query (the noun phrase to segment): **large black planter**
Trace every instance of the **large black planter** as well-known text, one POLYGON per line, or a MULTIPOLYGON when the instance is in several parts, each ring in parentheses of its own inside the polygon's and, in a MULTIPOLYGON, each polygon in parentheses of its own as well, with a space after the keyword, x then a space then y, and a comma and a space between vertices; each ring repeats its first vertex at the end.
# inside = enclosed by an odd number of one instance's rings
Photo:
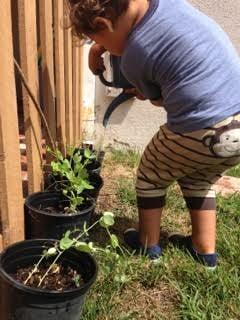
MULTIPOLYGON (((25 219, 26 239, 35 239, 39 238, 50 239, 61 239, 64 233, 69 230, 73 231, 77 229, 82 231, 84 223, 89 224, 91 218, 94 212, 95 208, 95 200, 88 200, 86 203, 86 208, 81 210, 74 214, 70 214, 50 213, 44 210, 39 209, 39 206, 42 205, 42 207, 51 207, 64 200, 61 194, 52 192, 40 192, 32 194, 26 198, 24 208, 25 206, 25 219)), ((77 231, 78 234, 81 231, 77 231)))
POLYGON ((87 190, 84 190, 83 194, 92 198, 96 201, 97 201, 100 191, 103 186, 103 180, 99 174, 95 173, 90 173, 89 176, 89 180, 90 184, 95 188, 93 189, 87 190))
POLYGON ((82 308, 86 294, 96 278, 97 272, 97 266, 95 261, 88 253, 81 253, 73 249, 66 251, 59 260, 63 265, 72 267, 80 273, 84 280, 84 284, 78 288, 61 292, 38 289, 28 287, 16 281, 12 275, 17 269, 35 264, 39 259, 46 245, 52 245, 54 240, 32 240, 17 243, 7 248, 0 256, 0 316, 1 320, 80 320, 82 308))

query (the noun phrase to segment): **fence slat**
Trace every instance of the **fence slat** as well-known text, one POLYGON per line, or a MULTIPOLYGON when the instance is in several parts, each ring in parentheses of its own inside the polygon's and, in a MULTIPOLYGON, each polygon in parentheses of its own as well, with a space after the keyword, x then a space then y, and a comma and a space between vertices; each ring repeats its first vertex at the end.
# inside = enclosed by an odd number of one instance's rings
POLYGON ((72 76, 72 34, 70 29, 66 29, 65 31, 64 29, 64 40, 65 44, 64 48, 65 62, 65 90, 66 100, 65 98, 66 104, 66 142, 68 146, 72 145, 73 143, 73 108, 72 103, 73 105, 72 94, 73 87, 72 76))
MULTIPOLYGON (((19 20, 20 46, 20 54, 21 66, 33 93, 37 98, 39 93, 38 70, 37 40, 36 21, 36 0, 18 0, 19 20)), ((41 159, 42 161, 41 132, 41 125, 39 116, 30 98, 23 87, 24 105, 24 117, 27 151, 28 173, 28 187, 29 193, 41 190, 42 182, 42 172, 41 168, 42 166, 41 159)))
MULTIPOLYGON (((43 98, 44 113, 46 117, 53 139, 56 140, 56 122, 55 99, 55 90, 54 67, 54 62, 53 39, 53 13, 52 0, 39 0, 40 28, 40 33, 41 55, 41 74, 43 98)), ((47 139, 47 144, 50 144, 47 139)))
POLYGON ((82 130, 83 130, 82 126, 83 112, 83 90, 84 72, 84 47, 83 46, 79 47, 79 109, 78 116, 79 114, 78 123, 78 138, 81 143, 83 136, 82 138, 83 133, 82 130))
POLYGON ((0 237, 0 246, 6 246, 12 243, 23 239, 24 235, 23 208, 21 176, 18 129, 16 94, 14 74, 13 61, 12 33, 11 22, 11 9, 9 0, 0 0, 0 7, 1 16, 0 23, 0 44, 0 90, 1 94, 0 105, 0 204, 1 222, 3 231, 0 237))
POLYGON ((0 235, 0 253, 3 249, 3 238, 1 234, 0 235))
POLYGON ((73 141, 76 146, 79 142, 78 134, 79 130, 79 122, 78 124, 79 118, 79 91, 80 93, 79 82, 80 62, 79 48, 76 43, 76 40, 73 39, 72 45, 73 59, 72 65, 73 69, 73 94, 72 92, 73 98, 73 121, 74 119, 73 128, 73 141))
POLYGON ((64 65, 64 31, 62 23, 64 12, 64 0, 54 0, 54 31, 55 37, 54 41, 55 45, 55 61, 56 83, 56 99, 57 107, 56 105, 57 115, 57 138, 58 142, 61 142, 60 147, 63 152, 65 151, 66 141, 65 118, 65 100, 64 65))

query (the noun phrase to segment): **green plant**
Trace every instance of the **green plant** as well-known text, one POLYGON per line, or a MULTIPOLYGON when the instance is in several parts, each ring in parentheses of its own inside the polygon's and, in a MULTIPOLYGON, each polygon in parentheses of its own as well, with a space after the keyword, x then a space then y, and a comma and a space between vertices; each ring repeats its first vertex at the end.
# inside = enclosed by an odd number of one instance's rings
MULTIPOLYGON (((45 274, 40 278, 38 286, 39 288, 52 269, 55 268, 60 258, 66 250, 73 248, 77 250, 82 252, 91 253, 100 252, 113 257, 116 262, 119 260, 119 256, 116 251, 111 251, 110 248, 115 250, 119 249, 125 257, 125 253, 123 249, 120 245, 118 239, 115 235, 110 233, 109 227, 113 226, 114 222, 114 216, 112 212, 104 212, 101 218, 99 219, 89 227, 87 228, 85 223, 83 231, 78 237, 74 237, 74 232, 67 231, 64 236, 60 241, 55 242, 54 246, 45 249, 41 257, 28 276, 24 283, 26 286, 34 274, 38 272, 40 265, 47 259, 54 257, 53 261, 50 265, 45 274), (99 223, 107 232, 109 236, 110 240, 110 244, 104 249, 97 247, 96 248, 92 242, 86 242, 81 239, 89 235, 89 231, 94 228, 99 223)), ((120 274, 122 275, 118 275, 119 279, 125 281, 124 274, 120 274)), ((79 278, 75 277, 76 286, 78 286, 79 278)))
POLYGON ((64 157, 61 151, 57 149, 53 150, 47 147, 47 152, 51 154, 54 158, 54 161, 51 162, 51 166, 54 179, 54 186, 56 191, 60 191, 70 202, 69 212, 76 212, 77 207, 83 203, 85 198, 84 199, 83 192, 85 190, 90 190, 94 188, 89 182, 88 178, 89 178, 87 167, 96 157, 89 149, 85 149, 82 155, 81 151, 72 147, 68 148, 66 157, 64 157))

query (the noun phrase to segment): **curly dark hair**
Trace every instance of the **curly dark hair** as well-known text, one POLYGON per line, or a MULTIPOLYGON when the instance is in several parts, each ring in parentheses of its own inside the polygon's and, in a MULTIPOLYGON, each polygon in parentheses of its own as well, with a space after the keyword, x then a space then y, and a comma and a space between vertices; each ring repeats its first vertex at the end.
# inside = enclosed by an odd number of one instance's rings
POLYGON ((87 34, 92 34, 100 31, 102 27, 100 25, 94 24, 94 19, 97 17, 103 17, 109 19, 114 25, 118 17, 122 15, 127 9, 131 0, 68 0, 70 10, 69 14, 71 26, 74 32, 78 37, 83 38, 87 34))

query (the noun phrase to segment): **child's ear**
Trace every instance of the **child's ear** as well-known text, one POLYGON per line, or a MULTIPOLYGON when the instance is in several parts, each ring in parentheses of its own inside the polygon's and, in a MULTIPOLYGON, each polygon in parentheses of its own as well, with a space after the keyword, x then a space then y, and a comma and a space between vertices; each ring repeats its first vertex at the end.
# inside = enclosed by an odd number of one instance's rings
POLYGON ((208 135, 204 137, 203 140, 203 144, 208 147, 212 144, 211 143, 213 136, 212 135, 208 135))
POLYGON ((108 29, 109 32, 113 32, 114 30, 113 25, 111 21, 111 20, 101 17, 96 17, 93 21, 93 22, 95 26, 99 26, 100 28, 98 29, 108 29))

